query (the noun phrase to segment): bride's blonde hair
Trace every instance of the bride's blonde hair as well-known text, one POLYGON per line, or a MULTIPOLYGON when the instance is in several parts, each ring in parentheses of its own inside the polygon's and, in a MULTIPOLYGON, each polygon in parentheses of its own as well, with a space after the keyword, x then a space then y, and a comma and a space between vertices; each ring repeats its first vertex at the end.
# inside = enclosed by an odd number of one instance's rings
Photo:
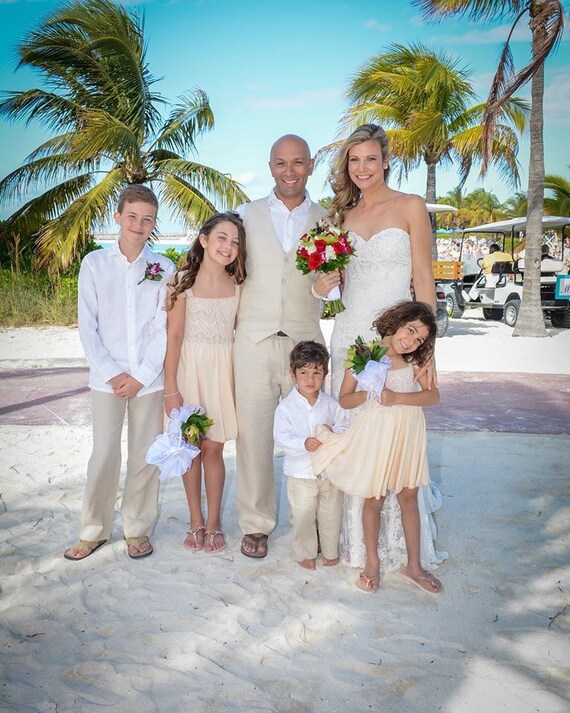
MULTIPOLYGON (((341 147, 330 174, 329 179, 334 195, 329 215, 332 222, 336 224, 343 224, 345 211, 357 205, 360 195, 360 191, 349 177, 348 168, 348 158, 349 150, 354 146, 373 139, 378 142, 380 146, 383 160, 386 161, 389 157, 388 139, 384 130, 381 126, 374 124, 364 124, 356 129, 345 141, 341 147)), ((390 171, 389 165, 384 171, 384 180, 387 181, 390 171)))

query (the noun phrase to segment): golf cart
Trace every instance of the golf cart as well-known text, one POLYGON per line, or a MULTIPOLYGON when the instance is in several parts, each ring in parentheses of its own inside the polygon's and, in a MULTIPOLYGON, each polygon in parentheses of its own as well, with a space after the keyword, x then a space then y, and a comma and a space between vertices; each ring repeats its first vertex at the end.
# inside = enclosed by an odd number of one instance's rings
MULTIPOLYGON (((448 314, 453 317, 461 317, 467 308, 482 308, 484 318, 490 320, 504 320, 507 325, 514 326, 518 317, 524 282, 524 259, 521 255, 524 240, 515 248, 515 239, 526 231, 526 218, 515 218, 465 229, 462 234, 459 261, 442 262, 439 282, 446 296, 448 314), (466 265, 461 260, 465 240, 470 236, 479 236, 483 234, 490 235, 493 242, 502 245, 501 260, 493 263, 489 274, 483 270, 481 257, 477 262, 477 268, 466 269, 466 265), (505 257, 508 245, 510 254, 505 257)), ((555 297, 558 277, 569 273, 564 260, 570 253, 565 250, 566 236, 570 234, 570 217, 543 216, 543 231, 552 231, 556 228, 562 229, 562 242, 560 260, 547 256, 541 263, 541 302, 544 315, 549 318, 554 327, 570 328, 570 300, 555 297)))

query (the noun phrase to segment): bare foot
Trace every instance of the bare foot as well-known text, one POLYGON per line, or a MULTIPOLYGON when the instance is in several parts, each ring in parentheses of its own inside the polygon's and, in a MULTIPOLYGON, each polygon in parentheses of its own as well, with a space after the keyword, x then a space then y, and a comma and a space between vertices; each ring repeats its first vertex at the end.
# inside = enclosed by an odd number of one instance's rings
POLYGON ((400 572, 401 576, 408 580, 418 588, 430 594, 439 594, 442 590, 442 585, 440 581, 428 572, 420 568, 418 571, 413 571, 408 567, 401 567, 400 572))
POLYGON ((316 568, 316 560, 317 559, 314 558, 310 559, 305 559, 298 562, 299 566, 309 570, 315 570, 316 568))
POLYGON ((334 559, 330 559, 324 558, 323 561, 323 566, 333 566, 338 565, 340 561, 338 557, 334 559))
POLYGON ((196 527, 189 530, 183 543, 184 547, 190 550, 197 551, 202 549, 204 544, 204 533, 205 529, 203 525, 196 527))

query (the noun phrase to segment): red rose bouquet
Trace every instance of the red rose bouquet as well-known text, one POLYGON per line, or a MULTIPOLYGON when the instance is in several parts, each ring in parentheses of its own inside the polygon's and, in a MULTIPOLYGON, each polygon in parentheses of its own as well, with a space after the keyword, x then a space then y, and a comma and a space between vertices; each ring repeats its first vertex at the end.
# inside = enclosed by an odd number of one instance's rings
MULTIPOLYGON (((301 237, 296 255, 296 266, 304 274, 320 271, 325 273, 345 268, 350 257, 354 252, 347 232, 336 226, 329 224, 322 219, 317 222, 316 226, 301 237)), ((327 296, 329 302, 329 310, 332 315, 342 312, 345 308, 342 302, 339 287, 334 287, 327 296)))

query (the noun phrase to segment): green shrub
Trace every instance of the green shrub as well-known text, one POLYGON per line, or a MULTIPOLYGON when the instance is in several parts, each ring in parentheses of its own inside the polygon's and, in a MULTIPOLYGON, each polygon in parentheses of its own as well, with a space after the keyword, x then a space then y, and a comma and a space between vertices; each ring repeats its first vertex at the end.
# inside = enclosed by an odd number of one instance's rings
POLYGON ((30 271, 16 273, 6 269, 0 269, 0 292, 2 296, 0 303, 0 326, 10 326, 15 327, 41 325, 73 325, 77 323, 77 277, 70 274, 62 276, 50 276, 30 271))

